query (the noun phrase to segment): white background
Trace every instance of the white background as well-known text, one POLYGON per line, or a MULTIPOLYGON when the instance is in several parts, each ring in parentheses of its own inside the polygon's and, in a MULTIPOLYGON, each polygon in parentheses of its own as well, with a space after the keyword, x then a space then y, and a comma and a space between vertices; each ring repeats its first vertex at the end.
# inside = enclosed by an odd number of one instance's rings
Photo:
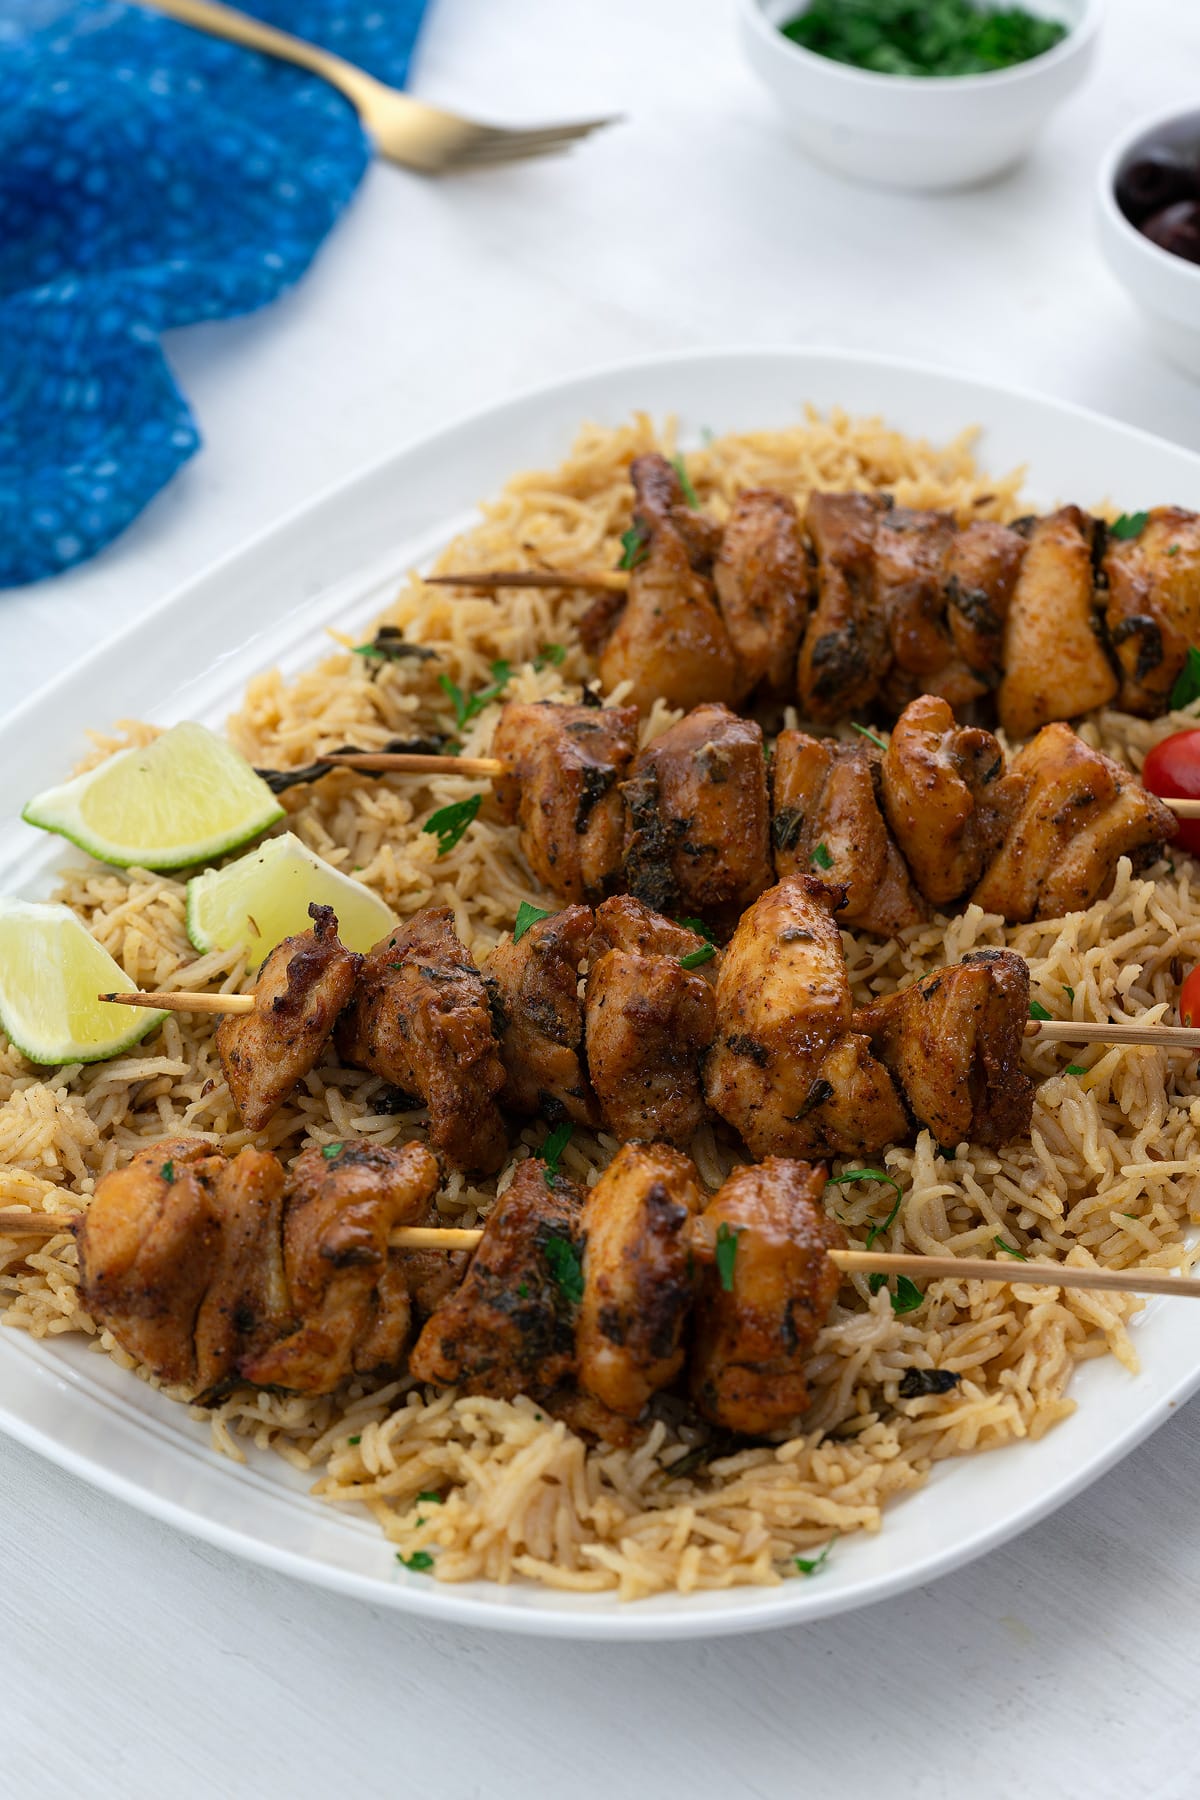
MULTIPOLYGON (((1200 449, 1200 390, 1155 358, 1128 303, 1103 270, 1092 237, 1095 171, 1105 146, 1137 113, 1195 99, 1200 13, 1196 0, 1112 0, 1097 70, 1024 169, 986 190, 931 200, 846 187, 794 151, 738 55, 728 0, 435 0, 413 84, 425 97, 496 116, 538 119, 620 109, 629 121, 567 159, 435 184, 378 166, 298 291, 258 317, 178 333, 168 350, 206 438, 205 449, 113 549, 70 578, 0 595, 0 705, 7 706, 205 565, 332 482, 459 413, 555 376, 662 348, 786 343, 891 351, 1080 401, 1200 449)), ((377 1612, 233 1562, 103 1498, 13 1445, 0 1446, 0 1794, 52 1796, 357 1795, 447 1800, 473 1797, 870 1796, 1198 1796, 1200 1410, 1191 1407, 1077 1503, 988 1560, 915 1595, 799 1632, 689 1646, 583 1647, 450 1632, 377 1612)))

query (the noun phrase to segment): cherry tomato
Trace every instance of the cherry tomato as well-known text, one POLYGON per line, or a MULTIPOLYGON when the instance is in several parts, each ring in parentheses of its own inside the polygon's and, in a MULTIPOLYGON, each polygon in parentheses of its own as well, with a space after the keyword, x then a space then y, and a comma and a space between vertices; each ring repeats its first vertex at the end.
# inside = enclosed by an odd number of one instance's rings
MULTIPOLYGON (((1151 792, 1163 798, 1200 798, 1200 729, 1181 732, 1167 738, 1151 749, 1145 760, 1142 773, 1143 784, 1151 792)), ((1178 824, 1177 841, 1180 846, 1200 856, 1200 820, 1180 820, 1178 824)))
POLYGON ((1179 1015, 1181 1024, 1190 1027, 1200 1022, 1200 967, 1196 967, 1188 974, 1183 983, 1179 998, 1179 1015))

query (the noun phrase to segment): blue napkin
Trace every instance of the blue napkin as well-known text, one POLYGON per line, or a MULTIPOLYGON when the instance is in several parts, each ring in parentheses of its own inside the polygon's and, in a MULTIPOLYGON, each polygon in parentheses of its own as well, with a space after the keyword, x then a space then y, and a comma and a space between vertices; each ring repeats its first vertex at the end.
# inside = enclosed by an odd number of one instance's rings
MULTIPOLYGON (((352 107, 320 79, 138 8, 105 0, 0 0, 0 587, 37 580, 87 558, 118 535, 200 445, 200 434, 157 341, 164 329, 239 314, 268 303, 302 274, 362 176, 370 150, 352 107)), ((333 50, 397 86, 404 80, 426 0, 251 0, 249 11, 333 50)))

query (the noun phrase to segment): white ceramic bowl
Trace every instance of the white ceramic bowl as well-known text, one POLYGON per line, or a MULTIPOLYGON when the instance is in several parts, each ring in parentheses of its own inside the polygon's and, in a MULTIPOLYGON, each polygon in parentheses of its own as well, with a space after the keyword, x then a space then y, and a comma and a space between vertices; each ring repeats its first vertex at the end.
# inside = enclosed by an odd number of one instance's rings
POLYGON ((1172 362, 1194 375, 1200 375, 1200 266, 1169 252, 1145 237, 1122 213, 1115 199, 1115 185, 1122 171, 1139 156, 1152 140, 1154 144, 1200 146, 1200 109, 1194 107, 1147 118, 1123 134, 1106 157, 1100 172, 1098 221, 1101 246, 1112 272, 1141 306, 1155 341, 1172 362))
POLYGON ((1091 61, 1101 14, 1101 0, 1024 0, 1029 7, 1068 26, 1068 35, 1050 51, 1025 63, 984 75, 941 78, 892 76, 863 71, 806 50, 783 36, 779 26, 805 9, 803 0, 739 0, 741 37, 751 65, 777 101, 792 132, 814 157, 851 178, 894 188, 936 190, 971 185, 1001 173, 1025 156, 1052 112, 1081 82, 1091 61))

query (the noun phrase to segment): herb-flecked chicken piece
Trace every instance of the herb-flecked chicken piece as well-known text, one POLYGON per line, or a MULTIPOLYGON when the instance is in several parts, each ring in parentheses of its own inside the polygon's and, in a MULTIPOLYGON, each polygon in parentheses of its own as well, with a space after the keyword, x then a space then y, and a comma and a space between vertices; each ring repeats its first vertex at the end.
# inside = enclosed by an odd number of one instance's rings
POLYGON ((802 712, 811 719, 830 722, 860 713, 878 694, 891 660, 887 619, 876 594, 876 532, 890 502, 859 493, 813 493, 808 502, 805 523, 817 560, 817 602, 806 630, 798 664, 797 687, 802 712))
POLYGON ((708 978, 712 949, 700 935, 657 914, 631 896, 618 896, 598 908, 590 949, 586 999, 586 1031, 589 1071, 608 1129, 622 1141, 645 1139, 686 1147, 705 1117, 699 1063, 712 1038, 716 1018, 714 992, 708 978))
POLYGON ((632 705, 610 708, 542 702, 533 704, 509 702, 504 708, 492 742, 492 754, 505 765, 505 773, 494 778, 494 792, 504 819, 518 824, 522 851, 537 881, 567 903, 596 904, 614 890, 620 871, 625 824, 619 785, 632 763, 637 744, 638 712, 632 705))
POLYGON ((1100 568, 1108 586, 1105 616, 1109 639, 1120 667, 1119 707, 1149 717, 1167 710, 1173 686, 1183 668, 1190 646, 1200 644, 1200 515, 1175 506, 1150 509, 1140 530, 1124 536, 1108 532, 1100 568))
POLYGON ((794 688, 799 648, 810 606, 811 571, 795 505, 787 496, 765 488, 739 492, 726 525, 713 573, 722 616, 751 688, 761 685, 777 696, 790 696, 794 688))
POLYGON ((508 1141, 496 1101, 506 1080, 483 980, 454 930, 451 908, 426 908, 384 937, 363 960, 354 997, 338 1026, 337 1045, 344 1062, 379 1075, 406 1094, 418 1097, 429 1110, 429 1145, 457 1169, 490 1173, 501 1167, 508 1141))
POLYGON ((583 1295, 577 1330, 578 1380, 581 1388, 620 1416, 636 1420, 653 1393, 672 1383, 684 1361, 684 1335, 696 1284, 688 1230, 702 1203, 698 1174, 689 1157, 663 1144, 632 1143, 624 1145, 588 1195, 583 1214, 583 1295))
POLYGON ((890 1073, 874 1055, 868 1037, 853 1028, 849 980, 836 917, 843 891, 806 876, 791 876, 770 889, 746 912, 723 956, 716 989, 717 1031, 705 1068, 705 1092, 709 1105, 739 1133, 753 1157, 859 1154, 907 1139, 908 1119, 890 1073))
POLYGON ((526 1116, 539 1116, 553 1124, 567 1119, 590 1128, 600 1124, 600 1111, 588 1078, 584 1046, 584 1014, 579 992, 579 974, 593 930, 593 914, 586 906, 573 905, 528 927, 518 942, 507 936, 489 955, 481 971, 490 1002, 506 1077, 500 1105, 526 1116))
POLYGON ((632 683, 627 701, 647 713, 658 697, 673 707, 689 708, 709 699, 735 704, 748 692, 748 680, 715 600, 711 579, 696 569, 696 528, 681 521, 684 493, 674 468, 659 455, 636 457, 630 471, 635 493, 634 526, 637 538, 627 597, 598 659, 604 691, 611 692, 623 681, 632 683))
POLYGON ((403 1263, 387 1243, 391 1230, 416 1222, 438 1189, 439 1175, 436 1159, 423 1145, 413 1143, 398 1149, 357 1141, 304 1151, 291 1171, 283 1237, 286 1280, 294 1328, 258 1353, 242 1359, 239 1373, 252 1383, 311 1394, 330 1393, 353 1374, 367 1376, 396 1372, 401 1367, 411 1334, 412 1306, 403 1263))
POLYGON ((1005 772, 1006 762, 1000 742, 985 729, 958 726, 946 700, 931 695, 914 699, 899 717, 880 765, 881 791, 886 819, 915 883, 928 902, 943 908, 962 898, 978 881, 1003 838, 1018 792, 1005 772))
POLYGON ((1029 970, 1023 958, 1010 950, 988 949, 974 953, 856 1011, 853 1025, 869 1037, 873 1051, 890 1071, 912 1115, 947 1151, 966 1141, 994 1148, 1030 1131, 1035 1084, 1021 1070, 1021 1048, 1029 1014, 1029 970))
POLYGON ((887 619, 892 665, 882 691, 890 712, 898 711, 917 694, 936 693, 958 707, 985 693, 987 684, 972 672, 955 643, 948 618, 945 561, 957 533, 954 518, 943 512, 894 507, 879 520, 875 541, 877 602, 887 619))
POLYGON ((731 927, 739 913, 772 882, 767 771, 761 727, 752 720, 739 718, 721 703, 706 703, 693 709, 649 744, 638 757, 622 790, 628 813, 624 868, 626 890, 658 912, 700 916, 731 927))
POLYGON ((810 1397, 805 1371, 815 1338, 826 1322, 842 1278, 827 1251, 846 1247, 845 1233, 825 1214, 821 1201, 827 1173, 820 1166, 772 1156, 760 1163, 737 1168, 702 1212, 691 1231, 695 1257, 702 1270, 689 1372, 692 1397, 701 1414, 725 1429, 754 1437, 783 1428, 807 1409, 810 1397))
POLYGON ((987 690, 995 689, 1001 677, 1004 626, 1028 542, 1022 530, 987 520, 972 520, 956 531, 945 553, 943 565, 947 619, 953 641, 962 660, 987 690))
POLYGON ((507 1400, 523 1394, 536 1398, 570 1381, 575 1371, 575 1320, 582 1292, 579 1233, 583 1197, 570 1178, 550 1171, 541 1159, 531 1158, 518 1164, 513 1180, 489 1214, 461 1286, 437 1306, 423 1328, 410 1358, 410 1370, 419 1380, 507 1400))
POLYGON ((1073 717, 1112 701, 1119 686, 1102 642, 1100 616, 1095 603, 1092 552, 1095 522, 1074 505, 1037 520, 1032 527, 1006 619, 1003 644, 1004 673, 997 694, 1000 721, 1010 738, 1025 739, 1048 722, 1073 717))
POLYGON ((1136 869, 1151 862, 1177 831, 1173 813, 1115 761, 1089 746, 1064 722, 1046 725, 1011 763, 1008 778, 1015 796, 1005 837, 971 896, 978 905, 1014 923, 1061 916, 1087 907, 1111 889, 1119 857, 1130 856, 1136 869))
POLYGON ((819 873, 846 890, 840 921, 886 938, 924 920, 929 913, 888 826, 881 804, 881 756, 874 746, 813 738, 797 730, 784 730, 777 740, 771 768, 775 868, 779 876, 819 873))
POLYGON ((337 917, 331 908, 314 904, 308 908, 313 928, 284 940, 263 961, 254 989, 256 1004, 253 1013, 225 1017, 216 1031, 216 1046, 225 1078, 238 1113, 249 1130, 263 1130, 281 1104, 317 1063, 353 990, 361 958, 340 944, 337 917))

